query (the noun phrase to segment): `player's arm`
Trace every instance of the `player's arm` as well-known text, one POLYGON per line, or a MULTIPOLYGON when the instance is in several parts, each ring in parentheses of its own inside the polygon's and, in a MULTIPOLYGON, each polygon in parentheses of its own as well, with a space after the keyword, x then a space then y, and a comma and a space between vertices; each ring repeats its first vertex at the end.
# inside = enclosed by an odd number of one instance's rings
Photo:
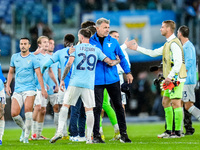
POLYGON ((60 82, 61 79, 61 69, 59 67, 58 72, 58 76, 60 82))
POLYGON ((67 75, 69 72, 74 61, 75 57, 74 56, 70 56, 72 57, 69 57, 68 63, 67 63, 62 77, 60 85, 60 88, 63 92, 65 85, 64 80, 67 75))
POLYGON ((16 67, 10 67, 9 70, 7 78, 6 91, 6 92, 10 97, 11 91, 10 85, 14 74, 15 68, 16 67))
POLYGON ((54 93, 58 93, 58 84, 54 74, 52 68, 50 67, 48 72, 51 79, 52 79, 56 86, 55 85, 54 93))
POLYGON ((41 53, 42 49, 43 48, 38 47, 34 53, 32 54, 36 55, 40 53, 41 53))
POLYGON ((51 58, 43 65, 42 69, 42 73, 41 71, 42 75, 48 67, 49 67, 54 63, 52 59, 51 58))
POLYGON ((120 60, 118 56, 117 55, 117 59, 115 60, 111 60, 110 58, 106 57, 103 61, 109 65, 110 66, 114 66, 120 63, 120 60))
POLYGON ((159 56, 163 54, 163 46, 157 49, 151 50, 152 49, 148 49, 138 46, 137 42, 135 41, 136 42, 132 42, 134 43, 128 48, 134 50, 149 56, 151 57, 155 57, 159 56))
POLYGON ((35 69, 35 72, 37 76, 38 80, 39 83, 41 87, 41 91, 44 98, 45 97, 47 100, 48 95, 45 89, 42 75, 39 67, 35 69))

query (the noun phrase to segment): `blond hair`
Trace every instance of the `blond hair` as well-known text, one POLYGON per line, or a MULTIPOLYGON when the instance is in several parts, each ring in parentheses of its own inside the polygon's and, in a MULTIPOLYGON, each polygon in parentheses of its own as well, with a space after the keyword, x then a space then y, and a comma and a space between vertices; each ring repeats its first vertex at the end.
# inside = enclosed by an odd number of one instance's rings
POLYGON ((176 27, 176 25, 174 21, 172 20, 167 20, 162 22, 165 23, 167 27, 171 27, 170 28, 173 33, 176 27))
POLYGON ((49 40, 50 39, 46 36, 40 36, 37 40, 37 44, 41 44, 41 39, 45 38, 49 40))

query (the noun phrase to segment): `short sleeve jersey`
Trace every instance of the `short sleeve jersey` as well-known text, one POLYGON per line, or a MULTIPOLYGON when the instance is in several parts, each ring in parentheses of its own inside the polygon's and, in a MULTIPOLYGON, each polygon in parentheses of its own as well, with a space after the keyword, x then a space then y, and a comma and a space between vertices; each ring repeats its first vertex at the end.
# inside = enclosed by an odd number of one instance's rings
POLYGON ((72 72, 70 79, 69 85, 72 86, 81 87, 91 89, 93 90, 94 89, 94 85, 95 75, 96 64, 98 60, 103 61, 106 57, 106 56, 100 49, 96 47, 86 43, 83 43, 76 46, 75 47, 75 52, 70 55, 70 57, 75 57, 75 59, 73 63, 73 67, 72 72))
MULTIPOLYGON (((48 94, 51 95, 55 93, 53 92, 55 87, 55 84, 51 78, 49 77, 47 81, 47 83, 49 87, 49 89, 47 91, 48 94)), ((55 76, 55 77, 57 81, 57 83, 59 83, 58 80, 58 70, 60 67, 60 66, 59 62, 52 64, 51 67, 55 76)))
MULTIPOLYGON (((43 55, 45 54, 40 53, 36 55, 35 55, 37 59, 38 63, 39 61, 40 69, 41 69, 47 60, 48 61, 51 57, 51 55, 47 54, 43 55)), ((48 69, 47 71, 46 69, 43 75, 43 78, 45 90, 47 87, 46 86, 48 79, 49 78, 50 78, 48 73, 48 69)), ((35 74, 36 78, 36 86, 38 90, 41 90, 41 87, 38 80, 37 76, 35 74)))
POLYGON ((1 67, 1 62, 0 65, 0 90, 1 92, 4 88, 3 78, 4 80, 5 78, 3 75, 1 67))
POLYGON ((13 54, 11 58, 10 66, 15 68, 15 86, 14 91, 18 93, 26 91, 35 90, 36 90, 35 75, 35 69, 40 67, 39 63, 34 55, 30 53, 28 56, 24 57, 21 56, 21 53, 15 53, 17 54, 13 54))

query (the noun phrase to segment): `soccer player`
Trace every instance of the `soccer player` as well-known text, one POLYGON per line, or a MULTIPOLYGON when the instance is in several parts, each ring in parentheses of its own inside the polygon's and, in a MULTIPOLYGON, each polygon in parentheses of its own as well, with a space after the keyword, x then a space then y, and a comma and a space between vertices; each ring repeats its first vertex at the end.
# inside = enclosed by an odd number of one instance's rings
POLYGON ((70 79, 70 82, 65 95, 63 105, 60 112, 59 116, 59 120, 58 131, 54 137, 50 140, 51 144, 55 142, 62 137, 62 132, 65 121, 66 122, 68 111, 70 107, 70 105, 75 105, 79 96, 81 96, 82 101, 83 101, 86 113, 87 135, 87 139, 86 144, 92 143, 91 139, 94 122, 93 107, 95 107, 94 93, 94 89, 95 71, 97 61, 100 60, 105 62, 109 65, 111 66, 115 65, 119 63, 119 59, 117 60, 111 60, 102 53, 100 49, 89 44, 89 40, 91 36, 91 32, 87 29, 81 29, 78 33, 78 37, 81 44, 75 46, 75 52, 71 54, 68 62, 66 66, 65 71, 63 75, 60 87, 64 86, 64 82, 63 81, 70 69, 73 62, 74 65, 70 79))
POLYGON ((4 76, 3 75, 1 67, 1 63, 0 66, 0 147, 2 144, 2 139, 4 132, 5 125, 4 114, 4 110, 6 102, 5 92, 4 87, 6 83, 6 80, 4 76))
MULTIPOLYGON (((31 139, 33 140, 37 139, 41 140, 43 139, 47 139, 47 138, 41 135, 41 133, 43 129, 44 120, 46 112, 47 100, 47 98, 43 97, 41 94, 41 87, 36 77, 37 93, 37 95, 35 99, 34 106, 33 116, 32 133, 31 139)), ((49 38, 45 36, 40 36, 37 41, 38 42, 38 46, 40 50, 40 53, 36 55, 35 55, 37 60, 39 61, 40 66, 41 70, 44 64, 51 56, 52 55, 47 54, 47 51, 49 47, 49 38)), ((49 77, 50 76, 56 85, 55 90, 56 91, 58 91, 58 84, 55 78, 54 74, 50 74, 53 72, 49 72, 47 71, 43 73, 44 86, 47 91, 47 81, 49 77)))
MULTIPOLYGON (((185 112, 186 114, 187 112, 185 111, 187 111, 194 116, 196 119, 200 121, 200 110, 194 105, 195 101, 195 88, 197 80, 196 75, 196 53, 194 45, 193 45, 189 39, 189 29, 187 26, 183 25, 184 26, 179 27, 177 34, 177 35, 181 42, 183 46, 185 62, 186 67, 187 75, 186 81, 183 88, 183 96, 182 100, 184 104, 185 112)), ((192 128, 192 125, 191 116, 190 114, 190 118, 188 118, 184 117, 184 123, 185 128, 186 132, 185 134, 188 135, 190 135, 194 133, 194 128, 192 128), (191 124, 188 124, 188 122, 191 122, 191 124), (185 121, 186 119, 188 120, 186 121, 185 121)))
POLYGON ((22 128, 22 134, 19 140, 24 142, 22 143, 28 143, 28 139, 30 132, 31 128, 32 116, 33 106, 35 98, 36 93, 35 76, 35 72, 38 78, 38 81, 41 87, 41 95, 46 98, 47 98, 48 95, 45 89, 42 77, 40 70, 40 66, 39 63, 34 55, 29 52, 30 44, 30 40, 27 38, 21 38, 20 41, 20 48, 21 52, 12 55, 10 64, 10 68, 8 74, 7 82, 6 87, 6 92, 10 97, 11 91, 10 84, 12 80, 15 71, 15 85, 14 92, 11 98, 12 99, 11 108, 11 115, 13 119, 18 126, 22 128), (25 109, 25 125, 20 115, 19 114, 24 103, 25 109))
POLYGON ((179 40, 174 34, 175 26, 176 26, 174 21, 170 20, 162 21, 162 25, 160 30, 162 35, 166 37, 167 43, 166 41, 165 45, 157 49, 153 50, 146 49, 138 46, 136 42, 135 42, 133 46, 134 47, 133 49, 144 54, 154 57, 161 55, 163 56, 162 60, 163 64, 163 75, 165 79, 164 83, 167 87, 171 82, 172 84, 172 80, 179 81, 180 81, 180 85, 179 86, 175 86, 172 90, 167 89, 165 90, 164 91, 162 102, 164 108, 166 121, 167 129, 164 133, 165 134, 158 135, 158 137, 166 138, 173 137, 177 137, 177 138, 181 137, 181 128, 183 116, 183 110, 181 105, 182 93, 185 80, 186 76, 187 76, 184 59, 184 54, 181 42, 179 40), (175 135, 172 135, 173 117, 173 110, 174 108, 175 126, 175 135))
MULTIPOLYGON (((71 52, 70 47, 71 46, 72 46, 74 42, 75 38, 74 35, 70 34, 66 34, 64 38, 64 47, 66 47, 62 49, 55 52, 51 58, 44 64, 42 69, 42 73, 44 72, 46 68, 50 67, 53 63, 59 62, 60 63, 61 71, 61 75, 63 75, 66 63, 68 61, 69 55, 74 51, 72 50, 71 52)), ((63 104, 64 95, 65 93, 65 89, 64 92, 60 90, 59 89, 58 98, 58 104, 61 105, 63 104)), ((69 139, 67 131, 67 126, 66 124, 63 130, 63 138, 61 139, 69 139)), ((65 80, 65 86, 67 89, 69 82, 70 76, 71 74, 69 73, 65 79, 64 82, 65 80)), ((61 78, 60 76, 59 78, 61 78)))
MULTIPOLYGON (((95 119, 93 133, 94 139, 94 143, 105 143, 101 138, 99 131, 100 114, 101 114, 103 99, 103 95, 104 89, 107 89, 109 95, 114 105, 120 130, 121 137, 120 141, 122 142, 126 142, 130 143, 131 141, 128 137, 126 130, 125 112, 122 106, 121 91, 120 86, 119 77, 116 66, 111 67, 106 64, 106 63, 98 61, 96 68, 95 79, 95 98, 96 106, 94 109, 94 113, 95 119)), ((102 50, 108 57, 112 59, 116 57, 117 54, 121 60, 120 64, 126 74, 127 80, 128 83, 132 83, 133 77, 127 61, 121 49, 119 44, 116 39, 112 38, 109 34, 109 27, 110 21, 104 18, 101 18, 96 21, 96 27, 97 31, 90 39, 90 44, 94 45, 102 50)))
MULTIPOLYGON (((47 83, 49 87, 47 90, 48 95, 48 99, 47 99, 50 104, 52 105, 54 113, 54 123, 56 127, 56 131, 58 127, 58 121, 59 111, 58 98, 58 94, 57 92, 59 91, 55 91, 55 88, 56 86, 54 82, 51 78, 48 78, 47 83)), ((51 65, 51 68, 50 66, 49 71, 51 71, 54 75, 57 82, 58 83, 59 83, 58 79, 58 75, 62 73, 59 72, 61 71, 59 62, 56 63, 51 65)), ((55 46, 55 41, 53 39, 49 39, 49 47, 47 53, 48 54, 52 56, 53 54, 53 53, 55 46)))

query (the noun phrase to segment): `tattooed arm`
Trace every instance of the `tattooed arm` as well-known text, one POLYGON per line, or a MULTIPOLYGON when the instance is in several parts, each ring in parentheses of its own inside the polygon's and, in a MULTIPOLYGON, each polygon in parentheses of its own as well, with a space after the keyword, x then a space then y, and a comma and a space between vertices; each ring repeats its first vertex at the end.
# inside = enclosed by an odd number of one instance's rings
POLYGON ((66 65, 62 78, 60 84, 60 88, 63 92, 64 91, 65 85, 64 80, 67 75, 69 72, 74 61, 75 57, 69 57, 68 63, 66 65))

